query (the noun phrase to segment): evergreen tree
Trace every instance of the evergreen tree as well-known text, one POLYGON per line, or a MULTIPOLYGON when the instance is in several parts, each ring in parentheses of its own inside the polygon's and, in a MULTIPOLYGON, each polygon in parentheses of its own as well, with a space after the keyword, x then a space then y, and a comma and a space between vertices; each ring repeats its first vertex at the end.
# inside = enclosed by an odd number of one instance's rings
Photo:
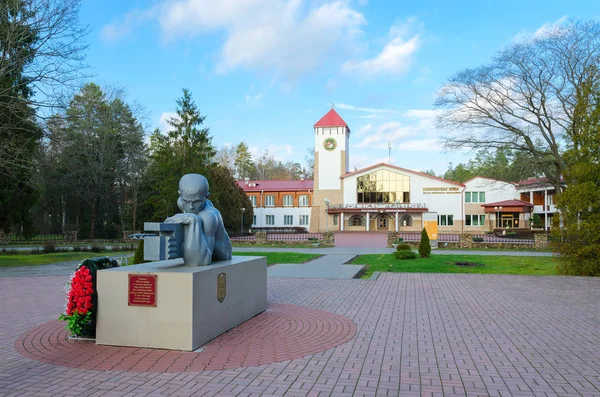
POLYGON ((190 164, 200 165, 205 167, 211 164, 216 153, 215 149, 212 144, 208 128, 200 128, 205 120, 206 116, 202 116, 193 100, 191 92, 184 88, 183 91, 183 96, 176 101, 177 105, 176 112, 177 116, 170 119, 168 123, 172 128, 169 132, 169 136, 173 144, 179 147, 182 156, 183 166, 190 164))
POLYGON ((252 160, 252 156, 246 143, 242 142, 238 144, 235 150, 235 156, 234 165, 237 177, 240 180, 250 176, 254 168, 254 164, 252 160))
MULTIPOLYGON (((574 113, 577 126, 572 132, 573 142, 564 155, 565 166, 564 180, 567 187, 563 193, 558 196, 557 205, 560 211, 555 217, 553 246, 560 253, 560 263, 557 269, 563 274, 585 276, 600 276, 600 195, 600 83, 593 83, 598 79, 590 79, 579 87, 578 98, 574 113)), ((599 70, 595 67, 590 72, 600 76, 599 70)))
POLYGON ((421 258, 429 258, 431 253, 431 248, 430 241, 429 237, 425 228, 423 228, 421 234, 420 242, 419 244, 418 251, 421 258))

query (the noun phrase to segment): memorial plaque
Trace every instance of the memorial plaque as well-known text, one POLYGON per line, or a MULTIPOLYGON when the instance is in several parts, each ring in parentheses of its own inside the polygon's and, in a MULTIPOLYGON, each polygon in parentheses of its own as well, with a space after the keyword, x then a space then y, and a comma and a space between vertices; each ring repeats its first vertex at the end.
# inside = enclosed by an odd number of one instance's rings
POLYGON ((226 274, 224 273, 220 273, 217 277, 217 297, 218 301, 222 303, 225 298, 226 294, 226 274))
POLYGON ((129 274, 128 285, 128 306, 144 306, 157 307, 157 302, 156 292, 157 284, 157 275, 149 275, 129 274))

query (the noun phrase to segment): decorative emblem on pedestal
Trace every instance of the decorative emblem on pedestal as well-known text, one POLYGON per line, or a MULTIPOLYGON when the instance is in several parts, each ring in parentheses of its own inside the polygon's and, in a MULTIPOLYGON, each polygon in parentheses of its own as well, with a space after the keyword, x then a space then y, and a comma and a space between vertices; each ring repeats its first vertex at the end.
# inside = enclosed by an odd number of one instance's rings
POLYGON ((220 273, 217 277, 217 297, 218 301, 222 303, 224 300, 226 296, 226 274, 224 273, 220 273))
POLYGON ((324 148, 328 151, 333 151, 337 147, 337 143, 335 139, 333 138, 326 138, 323 144, 324 148))

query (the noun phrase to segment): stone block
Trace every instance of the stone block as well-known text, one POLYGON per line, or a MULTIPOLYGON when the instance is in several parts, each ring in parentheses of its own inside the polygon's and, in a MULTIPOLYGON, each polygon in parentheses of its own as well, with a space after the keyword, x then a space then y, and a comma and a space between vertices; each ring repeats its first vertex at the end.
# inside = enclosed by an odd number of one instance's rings
POLYGON ((96 344, 107 345, 158 348, 192 351, 232 328, 266 310, 267 304, 267 266, 265 257, 238 257, 227 261, 215 262, 208 266, 189 267, 183 266, 183 259, 154 262, 99 271, 97 276, 98 308, 96 335, 96 344), (156 275, 156 306, 129 306, 129 275, 156 275), (225 273, 225 293, 221 302, 222 288, 218 287, 218 277, 225 273))

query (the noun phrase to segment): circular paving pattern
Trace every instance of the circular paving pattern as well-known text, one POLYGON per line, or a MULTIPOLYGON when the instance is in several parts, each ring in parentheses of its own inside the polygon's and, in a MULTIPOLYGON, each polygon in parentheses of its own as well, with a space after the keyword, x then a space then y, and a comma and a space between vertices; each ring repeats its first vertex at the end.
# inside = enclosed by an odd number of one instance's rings
POLYGON ((219 370, 261 365, 296 359, 335 347, 350 340, 356 334, 356 325, 346 317, 328 312, 294 305, 282 304, 273 304, 266 311, 218 337, 204 346, 202 352, 185 352, 159 349, 103 346, 97 345, 92 341, 69 340, 64 321, 52 321, 36 327, 22 335, 15 343, 16 350, 25 356, 49 364, 82 369, 147 372, 198 372, 206 370, 219 370))

